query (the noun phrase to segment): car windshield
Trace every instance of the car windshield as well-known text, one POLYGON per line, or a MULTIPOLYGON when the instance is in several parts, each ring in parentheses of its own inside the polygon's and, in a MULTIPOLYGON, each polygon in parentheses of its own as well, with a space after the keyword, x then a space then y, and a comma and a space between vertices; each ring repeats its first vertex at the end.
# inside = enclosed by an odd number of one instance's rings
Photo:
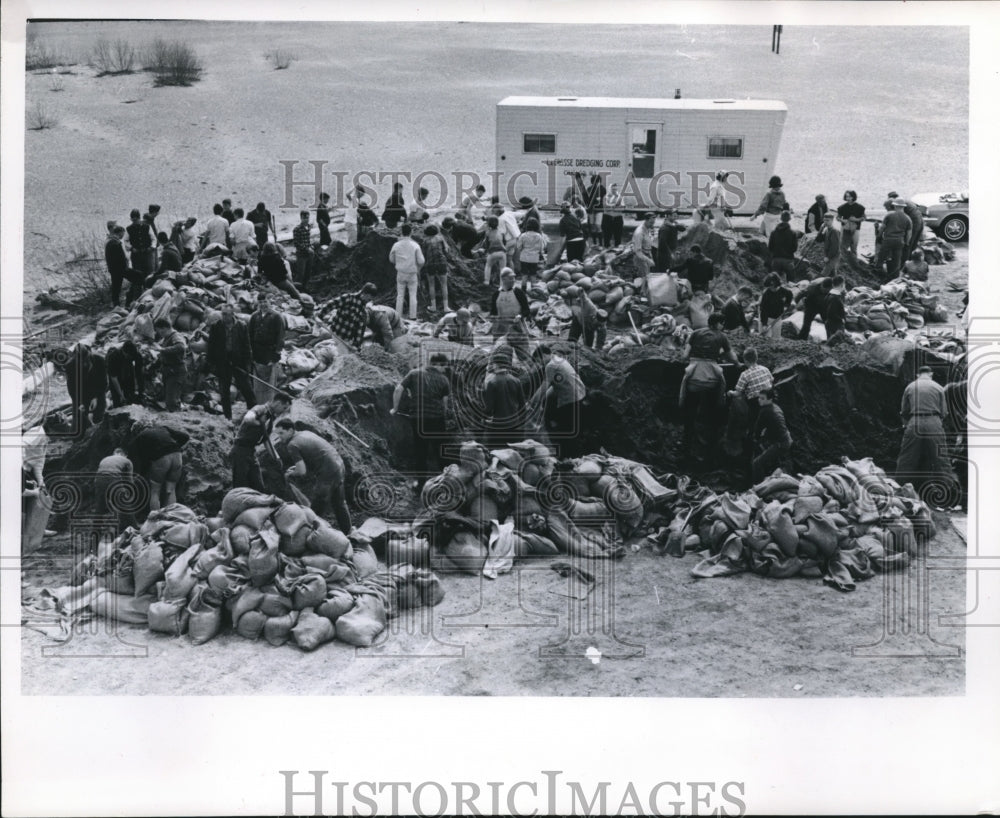
POLYGON ((968 202, 968 193, 964 191, 962 192, 945 194, 941 196, 941 202, 968 202))

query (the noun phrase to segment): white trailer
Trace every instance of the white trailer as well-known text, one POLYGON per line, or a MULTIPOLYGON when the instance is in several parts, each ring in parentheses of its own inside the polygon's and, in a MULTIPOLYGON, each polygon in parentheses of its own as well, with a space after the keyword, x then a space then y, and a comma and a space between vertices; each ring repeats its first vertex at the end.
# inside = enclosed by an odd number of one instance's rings
POLYGON ((783 102, 770 100, 547 97, 507 97, 497 104, 496 143, 497 194, 511 204, 524 195, 539 199, 540 206, 551 208, 559 205, 578 171, 589 186, 592 174, 601 174, 606 189, 617 182, 630 210, 660 210, 670 206, 686 212, 706 204, 710 184, 720 170, 731 173, 725 184, 727 204, 739 215, 754 212, 774 171, 787 108, 783 102))

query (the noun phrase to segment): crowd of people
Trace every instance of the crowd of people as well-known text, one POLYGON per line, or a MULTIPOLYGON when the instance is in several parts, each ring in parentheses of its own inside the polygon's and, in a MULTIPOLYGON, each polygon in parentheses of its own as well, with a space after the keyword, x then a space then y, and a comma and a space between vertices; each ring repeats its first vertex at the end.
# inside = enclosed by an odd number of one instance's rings
MULTIPOLYGON (((408 209, 398 184, 380 219, 400 232, 388 255, 397 275, 396 308, 375 303, 375 284, 334 297, 319 306, 318 315, 348 348, 360 350, 367 331, 389 351, 407 330, 403 315, 416 319, 418 293, 426 293, 428 312, 437 317, 432 335, 473 349, 463 365, 437 354, 407 374, 395 390, 392 412, 412 421, 418 473, 431 474, 440 467, 441 442, 453 434, 456 411, 482 422, 462 432, 497 446, 545 431, 567 457, 575 453, 588 391, 570 361, 532 338, 533 319, 526 293, 543 269, 560 260, 582 260, 589 248, 618 248, 623 242, 624 208, 617 186, 576 173, 561 205, 557 241, 543 233, 537 200, 525 196, 510 210, 478 186, 457 211, 433 222, 423 188, 408 209), (494 288, 486 311, 491 320, 492 354, 476 348, 472 305, 453 306, 447 289, 450 249, 468 258, 482 258, 484 283, 494 288), (413 225, 423 226, 422 244, 413 238, 413 225)), ((218 320, 205 329, 204 367, 216 378, 223 416, 233 418, 233 386, 247 408, 235 429, 231 457, 233 486, 264 487, 257 447, 263 443, 292 495, 301 478, 319 487, 308 500, 350 526, 343 494, 344 464, 336 450, 322 438, 297 429, 287 416, 292 399, 276 387, 286 328, 267 285, 305 304, 317 257, 310 211, 304 209, 292 234, 295 267, 278 241, 274 218, 262 202, 247 213, 227 199, 213 207, 213 215, 199 232, 196 217, 173 223, 170 232, 157 230, 158 205, 131 212, 127 227, 108 221, 106 257, 114 306, 127 282, 126 307, 160 278, 199 257, 229 256, 244 266, 247 284, 258 283, 257 307, 245 322, 232 304, 222 304, 218 320)), ((752 335, 779 336, 784 319, 798 308, 804 313, 799 338, 808 340, 814 320, 822 319, 829 340, 844 330, 844 278, 837 273, 839 259, 858 253, 858 237, 867 212, 850 189, 835 212, 820 194, 805 215, 805 233, 815 233, 827 263, 797 300, 786 284, 795 271, 801 234, 793 228, 780 177, 774 176, 755 214, 770 248, 771 266, 759 298, 745 285, 708 316, 707 325, 691 333, 685 349, 686 366, 679 393, 685 446, 693 465, 710 468, 726 417, 744 419, 740 453, 753 480, 790 463, 793 442, 775 395, 772 374, 758 362, 752 335), (726 333, 737 329, 748 334, 741 362, 726 333), (734 389, 726 391, 725 364, 743 368, 734 389)), ((79 342, 65 371, 77 427, 100 422, 108 406, 145 402, 149 364, 133 340, 125 340, 98 352, 79 342)), ((670 271, 683 275, 694 294, 713 292, 714 265, 697 244, 678 254, 678 240, 685 228, 672 208, 661 214, 643 213, 628 242, 638 275, 670 271)), ((141 473, 154 490, 150 508, 174 501, 184 442, 170 427, 153 425, 135 436, 129 447, 111 452, 98 469, 103 493, 107 483, 141 473)), ((926 278, 926 265, 917 246, 923 228, 918 207, 891 192, 877 233, 876 268, 926 278)), ((190 378, 188 346, 169 318, 154 321, 155 353, 167 412, 180 410, 190 378)), ((569 341, 601 349, 607 335, 607 313, 574 284, 563 291, 570 312, 569 341)), ((344 239, 355 244, 380 220, 360 186, 349 195, 344 217, 344 239)), ((720 229, 731 227, 724 192, 725 172, 717 174, 706 205, 691 217, 720 229)), ((923 373, 904 403, 904 418, 925 432, 931 412, 922 404, 937 401, 923 373)), ((911 470, 932 459, 908 430, 899 467, 911 470)), ((323 193, 315 213, 320 245, 331 243, 329 196, 323 193)), ((31 473, 25 491, 39 489, 42 476, 31 473)))

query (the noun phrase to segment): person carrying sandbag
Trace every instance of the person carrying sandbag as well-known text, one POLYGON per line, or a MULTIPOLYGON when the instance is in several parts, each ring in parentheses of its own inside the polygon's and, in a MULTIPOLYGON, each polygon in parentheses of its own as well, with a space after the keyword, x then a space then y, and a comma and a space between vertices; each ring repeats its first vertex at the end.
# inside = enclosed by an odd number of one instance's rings
POLYGON ((345 471, 343 460, 334 447, 318 435, 308 430, 296 431, 294 424, 289 418, 279 418, 274 425, 274 434, 279 444, 277 448, 283 464, 287 466, 284 474, 289 480, 307 476, 314 480, 314 489, 309 499, 311 507, 318 517, 326 518, 332 506, 339 527, 345 534, 353 528, 347 507, 344 483, 345 471))

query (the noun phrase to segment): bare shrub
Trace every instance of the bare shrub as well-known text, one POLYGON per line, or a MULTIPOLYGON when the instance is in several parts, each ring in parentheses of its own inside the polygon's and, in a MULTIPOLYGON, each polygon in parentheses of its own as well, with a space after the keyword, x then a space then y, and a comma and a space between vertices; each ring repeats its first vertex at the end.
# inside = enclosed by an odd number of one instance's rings
POLYGON ((265 58, 272 66, 276 70, 282 70, 287 69, 296 58, 296 55, 288 49, 275 49, 265 53, 265 58))
POLYGON ((53 67, 49 82, 49 89, 53 92, 62 92, 65 88, 65 82, 63 79, 61 74, 57 72, 53 67))
POLYGON ((26 38, 26 58, 25 67, 27 71, 46 70, 61 66, 72 65, 76 63, 68 55, 56 47, 43 44, 39 39, 36 32, 29 26, 26 38))
POLYGON ((80 237, 69 245, 69 257, 59 272, 57 286, 58 292, 88 310, 105 307, 111 302, 110 279, 104 257, 105 238, 94 232, 80 237))
POLYGON ((192 48, 181 42, 156 39, 150 46, 144 59, 144 68, 154 74, 154 84, 158 86, 189 86, 201 79, 204 68, 202 63, 192 48))
POLYGON ((136 49, 126 39, 118 39, 111 41, 100 39, 95 46, 91 58, 91 64, 97 71, 99 76, 128 74, 134 73, 137 57, 136 49))
POLYGON ((28 108, 26 112, 26 123, 29 130, 38 131, 53 128, 58 122, 58 120, 48 107, 40 101, 36 101, 34 105, 28 108))

